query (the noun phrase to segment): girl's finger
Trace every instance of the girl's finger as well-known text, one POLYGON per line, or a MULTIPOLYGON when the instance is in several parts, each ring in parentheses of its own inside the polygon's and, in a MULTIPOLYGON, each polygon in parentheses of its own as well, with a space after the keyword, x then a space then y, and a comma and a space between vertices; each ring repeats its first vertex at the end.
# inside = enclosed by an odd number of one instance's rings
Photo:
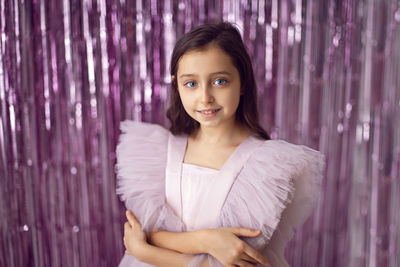
POLYGON ((133 212, 129 210, 126 210, 126 214, 125 214, 127 219, 129 219, 129 217, 134 217, 133 214, 133 212))
POLYGON ((254 237, 259 235, 262 232, 259 230, 255 230, 248 228, 232 227, 230 228, 226 228, 234 234, 238 236, 254 237))
POLYGON ((138 223, 136 218, 133 213, 129 210, 127 210, 126 213, 126 217, 128 220, 128 221, 133 228, 134 226, 134 225, 138 223))
POLYGON ((241 260, 242 261, 240 261, 235 265, 242 267, 251 267, 256 265, 249 262, 241 260))
POLYGON ((125 222, 124 225, 124 231, 126 232, 130 230, 131 228, 131 226, 129 222, 125 222))
POLYGON ((249 262, 253 264, 257 264, 257 261, 249 256, 245 253, 244 252, 241 256, 241 260, 243 260, 249 262))
POLYGON ((249 256, 254 259, 261 264, 265 266, 268 266, 269 262, 266 258, 261 255, 258 251, 254 249, 250 246, 245 243, 244 252, 249 256))
POLYGON ((256 230, 247 228, 242 228, 243 236, 254 237, 255 237, 261 234, 261 231, 260 230, 256 230))

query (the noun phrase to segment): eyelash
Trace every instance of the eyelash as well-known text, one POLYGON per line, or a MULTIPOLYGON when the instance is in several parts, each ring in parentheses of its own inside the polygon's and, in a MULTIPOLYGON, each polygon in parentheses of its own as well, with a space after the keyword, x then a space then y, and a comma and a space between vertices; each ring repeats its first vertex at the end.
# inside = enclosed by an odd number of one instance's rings
MULTIPOLYGON (((214 84, 217 86, 223 86, 227 84, 228 82, 228 80, 224 78, 218 78, 212 83, 214 84), (225 83, 221 84, 215 84, 218 81, 222 81, 225 83)), ((194 86, 188 86, 188 84, 193 83, 198 84, 194 81, 189 81, 185 83, 184 84, 185 87, 194 88, 194 86)))

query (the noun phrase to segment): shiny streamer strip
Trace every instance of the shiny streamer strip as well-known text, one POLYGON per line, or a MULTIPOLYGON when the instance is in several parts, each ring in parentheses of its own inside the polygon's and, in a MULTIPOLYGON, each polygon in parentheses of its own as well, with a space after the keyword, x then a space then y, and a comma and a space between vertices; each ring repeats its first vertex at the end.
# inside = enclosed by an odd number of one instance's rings
POLYGON ((291 266, 400 267, 400 2, 396 0, 379 1, 365 0, 322 1, 300 0, 217 1, 161 0, 140 1, 62 0, 58 1, 0 0, 0 266, 116 266, 124 251, 122 240, 123 208, 115 193, 115 148, 118 138, 120 121, 128 118, 168 125, 164 113, 168 106, 169 76, 168 63, 176 39, 193 26, 222 19, 236 24, 240 29, 253 61, 259 92, 259 106, 263 124, 273 137, 311 146, 325 153, 328 161, 321 199, 313 215, 297 233, 285 252, 291 266))

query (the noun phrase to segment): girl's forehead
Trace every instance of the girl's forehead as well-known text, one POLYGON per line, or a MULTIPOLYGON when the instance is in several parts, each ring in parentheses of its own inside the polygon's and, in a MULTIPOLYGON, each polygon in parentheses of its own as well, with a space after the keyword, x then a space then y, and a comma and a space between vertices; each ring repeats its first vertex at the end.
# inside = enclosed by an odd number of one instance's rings
POLYGON ((215 71, 216 72, 226 70, 231 70, 236 69, 230 56, 223 50, 217 46, 211 45, 201 49, 197 49, 186 52, 180 59, 178 63, 178 73, 187 72, 193 73, 210 71, 211 72, 215 71))
POLYGON ((181 57, 181 59, 184 57, 189 57, 198 55, 211 54, 215 54, 219 53, 228 56, 230 56, 219 46, 211 43, 204 46, 197 48, 191 49, 185 52, 181 57))

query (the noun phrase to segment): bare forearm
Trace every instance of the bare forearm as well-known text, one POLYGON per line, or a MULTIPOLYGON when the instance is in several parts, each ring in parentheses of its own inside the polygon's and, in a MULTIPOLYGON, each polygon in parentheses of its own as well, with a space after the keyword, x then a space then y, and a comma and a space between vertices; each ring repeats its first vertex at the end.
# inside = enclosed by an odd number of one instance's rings
POLYGON ((176 251, 180 253, 189 254, 195 254, 208 253, 203 243, 204 238, 207 230, 198 230, 200 231, 182 232, 173 232, 161 231, 150 233, 149 237, 150 243, 157 247, 164 248, 176 251))
MULTIPOLYGON (((184 255, 180 253, 170 250, 150 245, 148 245, 143 251, 141 256, 139 260, 146 263, 159 267, 168 267, 173 266, 182 267, 187 266, 190 262, 195 256, 188 255, 184 255)), ((209 265, 207 260, 205 260, 199 265, 202 267, 208 267, 209 265)))
MULTIPOLYGON (((150 242, 159 248, 169 249, 172 251, 185 254, 209 254, 214 259, 224 263, 230 266, 235 264, 243 258, 245 258, 253 263, 257 262, 261 264, 265 264, 269 261, 261 253, 239 238, 239 236, 252 237, 258 237, 262 232, 246 228, 227 227, 229 228, 206 229, 190 232, 182 232, 182 233, 162 231, 150 233, 149 236, 150 242)), ((200 266, 209 266, 208 259, 206 256, 205 264, 201 263, 197 264, 200 266)))

